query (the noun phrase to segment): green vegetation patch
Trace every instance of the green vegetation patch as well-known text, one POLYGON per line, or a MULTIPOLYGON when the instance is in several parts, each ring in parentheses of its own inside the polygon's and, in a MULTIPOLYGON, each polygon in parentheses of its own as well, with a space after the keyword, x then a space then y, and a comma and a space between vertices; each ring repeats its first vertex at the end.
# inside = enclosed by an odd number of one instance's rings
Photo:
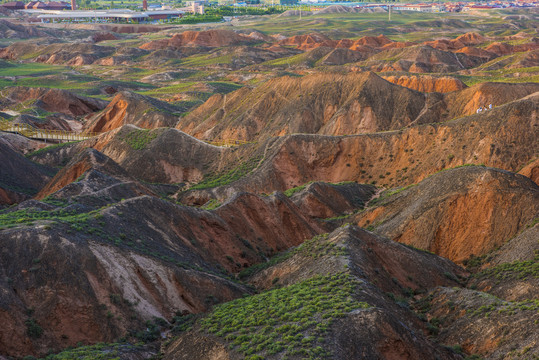
POLYGON ((98 209, 87 213, 79 213, 61 208, 53 211, 46 211, 29 208, 5 213, 0 213, 0 230, 7 228, 12 228, 21 225, 33 225, 35 221, 46 220, 52 220, 63 223, 69 224, 76 231, 82 230, 86 227, 89 220, 101 216, 98 209))
POLYGON ((213 210, 217 208, 222 205, 218 200, 214 199, 210 199, 207 203, 200 207, 203 209, 206 210, 213 210))
POLYGON ((497 300, 487 305, 483 305, 475 309, 468 309, 467 312, 470 316, 474 316, 489 317, 491 313, 496 312, 500 314, 515 315, 522 311, 528 311, 539 312, 539 300, 526 300, 519 302, 510 302, 499 299, 495 299, 497 300))
POLYGON ((51 145, 26 154, 27 159, 28 158, 37 155, 46 153, 56 149, 70 145, 77 143, 77 141, 73 141, 75 142, 68 142, 51 145))
POLYGON ((227 172, 223 174, 210 176, 205 179, 201 182, 197 184, 189 188, 191 189, 203 189, 216 187, 226 185, 240 179, 253 171, 257 167, 260 162, 262 158, 261 156, 256 156, 243 163, 227 172))
POLYGON ((317 235, 311 239, 307 240, 297 247, 273 257, 267 262, 254 265, 241 271, 238 275, 240 279, 244 279, 256 273, 286 260, 296 254, 317 259, 324 256, 344 256, 348 254, 347 249, 332 242, 328 241, 329 234, 327 233, 317 235))
POLYGON ((285 195, 288 197, 290 197, 296 193, 300 192, 301 191, 306 188, 306 186, 310 184, 311 183, 307 183, 302 185, 288 189, 284 191, 284 195, 285 195))
POLYGON ((204 54, 200 55, 194 55, 181 60, 181 66, 190 66, 194 67, 201 66, 205 66, 223 64, 230 64, 232 61, 232 56, 231 54, 219 56, 215 56, 212 54, 204 54))
POLYGON ((282 353, 286 356, 301 356, 320 359, 331 358, 324 343, 325 335, 334 321, 345 316, 353 310, 369 308, 369 304, 355 300, 354 295, 358 290, 358 281, 349 274, 341 273, 331 276, 319 276, 285 288, 277 289, 217 306, 214 311, 201 321, 202 329, 223 338, 230 343, 230 347, 244 355, 249 359, 260 359, 276 354, 282 353))
POLYGON ((137 346, 125 343, 120 343, 110 344, 101 343, 89 346, 84 346, 72 349, 68 349, 58 354, 47 355, 46 360, 97 360, 95 359, 104 360, 113 360, 120 359, 121 354, 136 351, 137 346))
POLYGON ((481 279, 492 277, 499 280, 507 280, 535 278, 539 278, 539 255, 536 255, 533 260, 525 261, 518 261, 510 263, 504 263, 482 271, 474 275, 474 277, 481 279))
POLYGON ((46 64, 38 63, 8 63, 10 66, 0 67, 0 77, 11 76, 9 77, 18 76, 41 76, 57 74, 64 72, 68 69, 64 66, 46 64))
POLYGON ((159 135, 159 132, 155 130, 143 129, 138 129, 130 132, 121 138, 125 142, 135 150, 144 150, 147 146, 152 141, 159 135))

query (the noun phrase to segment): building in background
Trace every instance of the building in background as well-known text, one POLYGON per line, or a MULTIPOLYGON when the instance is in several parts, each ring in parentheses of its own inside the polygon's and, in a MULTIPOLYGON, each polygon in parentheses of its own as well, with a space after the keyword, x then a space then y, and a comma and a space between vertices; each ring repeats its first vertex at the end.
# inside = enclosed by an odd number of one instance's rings
POLYGON ((13 1, 15 2, 10 2, 0 5, 2 7, 6 8, 10 10, 21 10, 25 9, 30 10, 64 10, 72 8, 67 2, 59 1, 60 2, 54 1, 46 2, 36 1, 32 1, 26 4, 20 1, 13 1))

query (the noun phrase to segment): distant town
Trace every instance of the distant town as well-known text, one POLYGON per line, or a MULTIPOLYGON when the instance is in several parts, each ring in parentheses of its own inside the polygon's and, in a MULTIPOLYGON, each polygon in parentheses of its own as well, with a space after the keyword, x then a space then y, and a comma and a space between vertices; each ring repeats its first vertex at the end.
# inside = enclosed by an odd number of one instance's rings
MULTIPOLYGON (((319 9, 336 3, 323 0, 255 0, 248 2, 235 2, 231 0, 219 0, 218 2, 205 0, 188 1, 184 3, 178 3, 179 6, 165 5, 159 3, 151 4, 144 0, 138 5, 133 6, 133 2, 124 7, 122 1, 114 7, 114 1, 110 1, 110 8, 105 1, 95 8, 78 6, 76 0, 71 0, 70 3, 62 1, 31 1, 26 3, 21 1, 12 1, 0 5, 2 9, 23 13, 29 16, 33 22, 53 23, 64 22, 84 23, 92 22, 135 23, 151 23, 176 21, 187 16, 202 15, 197 22, 230 20, 230 17, 204 17, 207 8, 225 6, 244 11, 238 11, 237 15, 250 14, 262 14, 259 9, 270 7, 278 12, 299 7, 311 10, 313 6, 319 9)), ((387 11, 409 11, 430 13, 478 11, 511 8, 522 8, 539 7, 539 0, 516 0, 514 1, 463 2, 429 3, 348 3, 344 5, 360 9, 373 9, 387 11)), ((91 4, 91 1, 87 0, 86 5, 91 4)))

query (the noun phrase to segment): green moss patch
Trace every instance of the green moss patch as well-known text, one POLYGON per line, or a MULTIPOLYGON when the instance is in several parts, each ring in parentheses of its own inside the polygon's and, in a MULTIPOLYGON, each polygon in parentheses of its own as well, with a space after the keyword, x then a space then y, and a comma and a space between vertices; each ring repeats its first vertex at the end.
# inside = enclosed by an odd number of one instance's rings
POLYGON ((148 145, 152 141, 157 137, 159 133, 154 130, 141 129, 139 130, 135 130, 125 135, 122 139, 125 142, 135 150, 144 150, 148 145))
POLYGON ((244 279, 272 266, 284 261, 296 254, 317 259, 324 256, 343 256, 348 254, 348 250, 344 247, 340 246, 333 242, 328 241, 329 234, 327 233, 317 235, 311 239, 305 241, 297 247, 275 256, 265 263, 256 264, 242 271, 238 275, 240 279, 244 279))
POLYGON ((358 290, 358 281, 349 274, 341 273, 331 276, 319 276, 285 288, 277 289, 217 306, 215 310, 201 321, 201 326, 205 331, 223 338, 230 343, 230 347, 250 359, 261 359, 271 355, 282 353, 286 356, 302 356, 314 358, 331 358, 325 343, 325 335, 334 321, 345 316, 353 310, 369 308, 368 304, 354 299, 354 295, 358 290))
POLYGON ((533 260, 525 261, 520 261, 501 264, 491 268, 484 270, 474 275, 477 279, 493 278, 499 280, 509 280, 520 279, 524 280, 530 278, 539 278, 539 255, 536 255, 533 260))

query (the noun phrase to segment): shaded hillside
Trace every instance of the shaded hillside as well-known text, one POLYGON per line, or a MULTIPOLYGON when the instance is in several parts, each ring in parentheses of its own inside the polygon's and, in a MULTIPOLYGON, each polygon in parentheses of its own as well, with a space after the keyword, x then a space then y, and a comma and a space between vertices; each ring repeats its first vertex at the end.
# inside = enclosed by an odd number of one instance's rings
POLYGON ((82 96, 66 90, 43 88, 35 88, 16 87, 12 88, 7 88, 2 90, 2 98, 0 101, 0 106, 7 108, 23 104, 23 109, 31 107, 36 107, 49 112, 56 112, 72 116, 82 116, 104 109, 108 102, 103 100, 82 96))
POLYGON ((109 216, 112 209, 80 214, 75 204, 51 213, 51 220, 38 220, 50 211, 43 211, 43 204, 36 209, 26 208, 14 209, 12 213, 0 214, 3 226, 12 219, 24 219, 37 221, 34 226, 20 221, 16 228, 0 230, 0 240, 4 249, 9 250, 0 254, 3 277, 0 283, 4 296, 0 305, 0 318, 3 325, 0 331, 1 346, 5 355, 19 356, 31 354, 42 355, 52 349, 57 351, 81 342, 111 342, 130 331, 144 331, 143 323, 156 317, 171 318, 175 311, 199 312, 208 308, 205 299, 211 296, 218 301, 229 300, 239 296, 246 290, 232 282, 204 271, 181 266, 177 254, 169 251, 167 257, 150 255, 150 251, 155 251, 156 243, 150 238, 136 240, 126 229, 119 228, 109 216), (144 241, 136 251, 133 244, 144 241), (98 217, 104 218, 104 225, 99 225, 98 217), (86 231, 75 230, 80 226, 85 227, 86 231), (100 236, 93 233, 99 229, 100 236), (71 215, 60 215, 64 211, 71 215), (104 230, 108 233, 109 241, 105 235, 104 230))
POLYGON ((297 206, 312 217, 322 219, 326 219, 341 216, 343 214, 362 209, 365 205, 376 193, 376 187, 372 185, 360 184, 352 182, 337 184, 332 184, 317 182, 291 189, 285 192, 297 206))
POLYGON ((220 359, 236 359, 253 356, 271 359, 315 357, 323 359, 380 358, 419 359, 460 359, 459 355, 428 340, 422 330, 423 325, 406 307, 397 305, 384 291, 392 291, 393 300, 409 282, 412 287, 428 288, 438 285, 453 285, 457 283, 443 276, 443 272, 460 273, 459 269, 446 260, 399 245, 354 227, 347 227, 309 241, 281 257, 280 261, 253 277, 251 281, 266 289, 278 284, 276 288, 257 295, 218 306, 189 331, 170 344, 166 350, 164 359, 207 359, 218 354, 220 359), (418 265, 422 268, 421 273, 407 272, 418 265), (414 266, 405 265, 409 260, 414 266), (257 283, 257 279, 263 279, 263 283, 257 283))
POLYGON ((427 311, 426 316, 436 319, 439 328, 438 342, 454 346, 468 353, 472 353, 485 359, 493 359, 506 358, 510 356, 532 359, 539 354, 538 341, 538 334, 535 330, 539 316, 537 309, 537 300, 531 300, 516 302, 505 301, 491 295, 482 292, 466 289, 458 289, 442 288, 434 291, 427 297, 422 305, 427 311))
POLYGON ((165 128, 151 129, 142 129, 132 125, 125 125, 120 128, 81 142, 43 150, 30 156, 32 160, 48 166, 61 167, 76 157, 78 153, 89 147, 98 150, 121 166, 127 174, 133 178, 150 183, 180 184, 184 182, 200 182, 204 176, 218 170, 222 164, 223 158, 238 161, 231 148, 213 146, 192 137, 175 129, 165 128))
POLYGON ((29 160, 16 151, 6 142, 0 141, 0 175, 0 205, 13 204, 29 198, 37 193, 50 179, 55 170, 35 163, 29 160))
POLYGON ((122 91, 116 95, 103 111, 90 118, 85 125, 85 129, 92 132, 103 132, 115 129, 127 124, 131 124, 140 127, 150 129, 161 127, 174 127, 178 120, 178 116, 177 109, 165 102, 146 96, 127 91, 122 91))
POLYGON ((150 182, 166 183, 195 182, 202 180, 205 174, 215 171, 219 166, 219 160, 232 149, 213 146, 196 139, 175 129, 160 128, 151 130, 141 129, 131 125, 127 125, 115 131, 79 144, 78 149, 88 146, 93 147, 110 157, 135 178, 150 182))
POLYGON ((184 207, 150 196, 138 195, 151 192, 128 176, 116 163, 94 150, 86 150, 66 166, 51 183, 47 189, 64 186, 43 202, 28 201, 0 213, 0 240, 7 251, 3 253, 0 286, 5 295, 0 305, 0 317, 4 325, 0 330, 0 345, 7 355, 18 356, 25 354, 43 355, 49 348, 57 351, 80 342, 110 342, 125 335, 152 340, 154 326, 144 322, 160 318, 170 320, 174 315, 203 312, 213 304, 240 296, 247 289, 226 279, 224 269, 238 271, 277 252, 290 248, 321 232, 322 228, 283 194, 261 197, 249 194, 238 194, 213 211, 184 207), (74 182, 71 178, 82 173, 74 182))
MULTIPOLYGON (((96 172, 112 176, 119 181, 112 183, 116 186, 119 182, 125 188, 132 184, 126 184, 126 182, 133 183, 133 179, 118 165, 113 161, 96 150, 90 148, 82 151, 64 167, 59 171, 51 181, 46 184, 34 198, 40 200, 59 191, 62 198, 68 198, 74 196, 79 196, 85 193, 92 193, 99 190, 84 184, 80 184, 78 191, 74 191, 73 186, 66 190, 66 186, 78 181, 86 176, 88 171, 96 172)), ((137 196, 142 195, 154 195, 151 191, 145 188, 136 182, 134 185, 137 196)), ((107 188, 106 191, 111 191, 111 188, 107 188)))
POLYGON ((227 138, 249 140, 261 137, 283 135, 293 133, 313 133, 339 135, 380 131, 404 127, 412 123, 426 123, 435 121, 435 116, 426 105, 427 100, 422 94, 392 84, 371 73, 345 75, 329 74, 318 74, 297 78, 285 77, 271 80, 251 90, 246 88, 224 95, 215 95, 202 105, 180 120, 177 128, 200 138, 209 139, 227 138))
POLYGON ((427 178, 415 186, 385 198, 384 193, 375 206, 358 215, 355 221, 361 226, 373 225, 376 232, 397 241, 430 251, 454 261, 461 262, 471 256, 482 256, 493 250, 515 235, 531 220, 539 215, 539 187, 528 178, 508 172, 489 168, 469 166, 444 171, 427 178))

